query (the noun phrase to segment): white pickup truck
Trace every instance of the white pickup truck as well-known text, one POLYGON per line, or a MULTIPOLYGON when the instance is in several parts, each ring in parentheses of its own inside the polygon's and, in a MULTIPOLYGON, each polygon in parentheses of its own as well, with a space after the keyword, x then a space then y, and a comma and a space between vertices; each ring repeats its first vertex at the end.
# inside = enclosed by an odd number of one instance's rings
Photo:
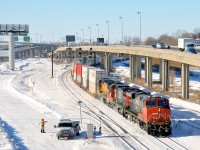
POLYGON ((70 119, 60 119, 58 123, 58 125, 54 125, 54 128, 57 128, 57 133, 56 135, 59 141, 60 138, 68 137, 66 138, 70 139, 74 139, 72 138, 76 135, 79 135, 80 133, 80 127, 79 123, 81 122, 77 121, 74 121, 70 119))

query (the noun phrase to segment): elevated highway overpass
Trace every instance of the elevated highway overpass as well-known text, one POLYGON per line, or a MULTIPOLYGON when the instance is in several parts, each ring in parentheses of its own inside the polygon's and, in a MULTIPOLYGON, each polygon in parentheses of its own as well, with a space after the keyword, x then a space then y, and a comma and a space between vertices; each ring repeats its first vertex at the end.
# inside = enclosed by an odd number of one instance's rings
MULTIPOLYGON (((169 90, 169 61, 172 61, 181 63, 181 79, 182 93, 182 97, 188 99, 189 97, 189 67, 190 65, 200 67, 200 59, 199 55, 198 55, 187 53, 182 52, 169 49, 156 49, 144 47, 140 47, 114 46, 82 46, 80 47, 72 47, 73 52, 74 51, 81 50, 82 52, 86 52, 90 51, 101 54, 102 59, 104 60, 100 63, 103 63, 105 67, 104 67, 107 71, 111 71, 112 69, 112 56, 116 54, 122 54, 127 55, 129 56, 130 66, 130 81, 134 81, 135 76, 137 78, 141 78, 141 57, 145 58, 145 81, 150 88, 152 85, 152 58, 156 58, 160 59, 160 79, 162 83, 162 89, 165 90, 169 90)), ((59 54, 67 53, 69 48, 65 47, 60 47, 55 51, 59 54)))

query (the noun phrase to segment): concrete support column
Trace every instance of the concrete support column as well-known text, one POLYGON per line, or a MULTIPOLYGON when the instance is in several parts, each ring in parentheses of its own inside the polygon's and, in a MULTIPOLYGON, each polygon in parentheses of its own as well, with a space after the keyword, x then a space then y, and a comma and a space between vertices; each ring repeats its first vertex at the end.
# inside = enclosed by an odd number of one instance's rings
POLYGON ((26 55, 26 59, 27 58, 29 57, 28 52, 28 50, 25 51, 26 55))
POLYGON ((162 75, 162 89, 166 91, 170 90, 169 89, 169 65, 168 60, 162 59, 161 62, 162 60, 161 64, 162 68, 161 66, 162 70, 160 72, 162 75))
POLYGON ((150 57, 146 57, 146 72, 148 72, 144 74, 147 75, 146 79, 147 81, 147 85, 151 87, 152 87, 152 58, 150 57))
POLYGON ((100 67, 101 69, 105 69, 104 67, 105 65, 104 66, 105 62, 104 60, 106 59, 104 57, 106 56, 101 55, 100 60, 101 58, 100 67))
POLYGON ((112 71, 112 55, 110 53, 106 53, 104 59, 104 66, 105 70, 109 71, 108 72, 108 73, 112 71))
POLYGON ((162 59, 160 59, 159 72, 159 81, 162 81, 162 59))
POLYGON ((182 98, 189 99, 189 65, 187 64, 182 63, 181 74, 181 79, 182 93, 182 98))
POLYGON ((145 65, 144 63, 145 76, 144 79, 145 77, 145 83, 147 83, 147 57, 145 57, 145 63, 144 61, 145 65))
POLYGON ((134 76, 137 78, 141 78, 141 57, 139 56, 135 56, 135 60, 133 65, 134 65, 133 69, 134 67, 134 76))
POLYGON ((15 68, 15 54, 14 47, 15 47, 14 44, 15 46, 14 39, 14 34, 11 32, 9 32, 9 68, 10 70, 14 70, 15 68))
POLYGON ((135 56, 133 55, 129 55, 129 61, 130 75, 130 81, 134 81, 134 75, 135 71, 134 73, 135 68, 134 70, 135 56))
POLYGON ((32 53, 32 58, 36 57, 35 56, 35 50, 33 48, 32 53))

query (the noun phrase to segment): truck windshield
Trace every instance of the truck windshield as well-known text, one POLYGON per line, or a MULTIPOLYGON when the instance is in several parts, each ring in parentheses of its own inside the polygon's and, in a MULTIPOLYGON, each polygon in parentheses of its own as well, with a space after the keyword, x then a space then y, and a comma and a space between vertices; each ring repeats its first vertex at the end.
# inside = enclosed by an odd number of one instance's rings
POLYGON ((147 101, 146 103, 146 107, 149 108, 155 107, 156 105, 156 101, 147 101))
POLYGON ((159 101, 158 103, 158 107, 159 106, 166 108, 169 108, 169 102, 167 101, 159 101))
POLYGON ((59 123, 59 127, 72 127, 72 123, 59 123))

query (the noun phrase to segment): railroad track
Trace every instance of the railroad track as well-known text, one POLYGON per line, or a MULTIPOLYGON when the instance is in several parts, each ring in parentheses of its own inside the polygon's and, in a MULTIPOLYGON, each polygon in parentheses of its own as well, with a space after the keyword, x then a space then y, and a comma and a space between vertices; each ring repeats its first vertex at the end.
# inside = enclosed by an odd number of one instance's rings
POLYGON ((75 89, 69 82, 67 79, 67 77, 70 73, 71 71, 69 70, 63 74, 62 78, 62 82, 65 88, 66 88, 73 94, 75 98, 76 96, 77 101, 76 102, 77 102, 80 100, 84 99, 84 101, 85 101, 93 107, 102 114, 100 115, 98 114, 94 111, 84 102, 80 103, 84 106, 84 108, 88 110, 89 111, 84 111, 84 113, 92 117, 97 120, 102 122, 102 124, 112 131, 118 137, 124 142, 128 145, 129 148, 134 149, 138 149, 135 145, 136 143, 143 147, 144 148, 149 150, 150 148, 148 147, 143 143, 139 140, 133 135, 128 132, 121 126, 111 118, 104 113, 96 106, 89 101, 85 97, 78 93, 75 89), (121 136, 119 131, 116 131, 120 129, 126 136, 121 136), (118 128, 114 128, 111 126, 114 125, 118 128), (133 139, 133 140, 130 140, 130 138, 133 139), (134 139, 135 142, 133 142, 134 139), (66 80, 66 84, 65 82, 66 80))
MULTIPOLYGON (((156 140, 160 141, 163 145, 167 146, 167 148, 172 149, 174 150, 175 149, 171 146, 172 142, 174 146, 174 143, 178 147, 182 149, 188 149, 182 145, 171 138, 167 137, 164 138, 164 140, 158 139, 160 138, 155 137, 156 140), (167 142, 168 141, 170 142, 167 142), (168 143, 170 144, 167 144, 168 143)), ((128 132, 122 127, 118 124, 112 119, 108 116, 106 116, 109 120, 111 122, 117 126, 125 133, 131 137, 136 140, 142 145, 144 144, 142 143, 133 135, 128 132)), ((94 107, 101 113, 104 115, 106 114, 104 113, 97 107, 93 104, 86 99, 88 98, 86 98, 82 95, 78 93, 76 94, 78 95, 86 100, 90 104, 94 107)), ((67 81, 70 87, 70 89, 74 89, 72 90, 76 91, 74 87, 67 81)), ((148 150, 150 148, 146 147, 146 144, 145 146, 148 150)))

